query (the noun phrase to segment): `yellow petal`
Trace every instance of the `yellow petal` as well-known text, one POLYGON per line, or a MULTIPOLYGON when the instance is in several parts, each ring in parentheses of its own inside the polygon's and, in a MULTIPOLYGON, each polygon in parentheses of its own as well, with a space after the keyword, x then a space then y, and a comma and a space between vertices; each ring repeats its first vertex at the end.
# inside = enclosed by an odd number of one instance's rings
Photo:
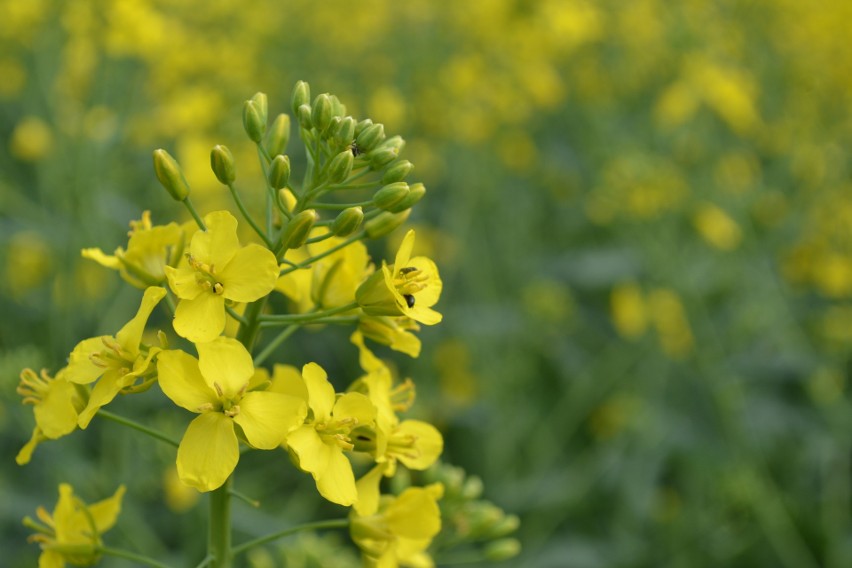
POLYGON ((225 327, 225 306, 223 297, 208 291, 206 291, 194 299, 190 300, 183 299, 178 303, 173 324, 176 332, 183 337, 195 343, 209 342, 219 336, 225 327))
POLYGON ((404 451, 394 455, 409 469, 424 470, 431 466, 439 457, 443 449, 443 439, 441 433, 431 424, 417 420, 405 420, 399 424, 396 432, 391 436, 392 440, 398 436, 414 438, 413 448, 408 451, 404 451))
POLYGON ((348 392, 339 397, 334 405, 332 413, 335 419, 351 418, 356 420, 356 425, 362 425, 369 424, 375 421, 377 412, 376 408, 367 396, 357 392, 348 392))
POLYGON ((442 281, 440 278, 437 266, 431 259, 421 256, 413 258, 409 261, 408 266, 416 268, 421 271, 422 274, 426 276, 424 288, 415 294, 416 304, 426 307, 430 307, 436 304, 439 299, 442 289, 442 281))
POLYGON ((79 415, 77 423, 81 429, 85 429, 99 409, 112 401, 121 389, 128 385, 122 380, 125 376, 113 370, 104 374, 92 390, 90 396, 87 406, 79 415))
POLYGON ((206 215, 204 219, 207 230, 197 232, 192 238, 190 246, 191 255, 199 261, 213 266, 214 270, 222 269, 232 258, 239 248, 239 241, 237 235, 237 219, 227 211, 217 211, 206 215))
POLYGON ((256 448, 269 450, 278 447, 290 431, 298 426, 303 422, 307 412, 306 402, 287 395, 266 391, 248 393, 239 401, 240 413, 234 417, 234 421, 241 427, 249 443, 256 448))
POLYGON ((165 265, 164 270, 171 290, 175 293, 178 298, 188 300, 194 299, 207 290, 207 289, 199 285, 195 270, 187 267, 177 268, 165 265))
POLYGON ((411 228, 405 235, 395 256, 394 267, 394 272, 397 272, 401 269, 407 267, 415 241, 415 231, 411 228))
POLYGON ((109 338, 109 336, 100 336, 84 340, 76 345, 69 356, 69 362, 66 368, 64 377, 69 381, 80 384, 88 384, 94 381, 104 373, 105 369, 93 364, 91 358, 93 354, 99 353, 105 348, 103 340, 109 338))
POLYGON ((355 512, 360 516, 368 516, 377 512, 379 506, 380 496, 380 482, 387 465, 383 463, 377 465, 361 478, 356 483, 358 498, 354 505, 355 512))
POLYGON ((218 402, 216 394, 206 382, 200 372, 197 359, 180 350, 170 350, 159 353, 157 362, 158 382, 164 394, 176 404, 193 412, 198 412, 201 406, 218 402))
POLYGON ((316 472, 321 470, 325 463, 324 459, 325 445, 322 439, 316 431, 312 424, 307 424, 299 427, 288 434, 286 438, 286 443, 289 449, 297 456, 300 469, 312 473, 316 472))
POLYGON ((36 426, 29 441, 23 446, 16 456, 16 463, 21 466, 28 464, 30 461, 33 453, 35 449, 40 442, 45 440, 45 438, 38 427, 36 426))
POLYGON ((117 256, 107 255, 99 248, 86 248, 81 251, 83 257, 92 260, 105 267, 116 270, 121 269, 121 263, 117 256))
POLYGON ((317 364, 312 362, 303 366, 302 374, 308 393, 308 405, 313 412, 315 421, 325 421, 330 417, 335 401, 335 394, 333 386, 328 382, 326 372, 317 364))
POLYGON ((74 404, 74 399, 76 395, 76 390, 73 384, 62 378, 58 378, 51 382, 47 393, 40 404, 36 405, 33 410, 37 425, 45 437, 55 439, 72 432, 77 426, 77 409, 74 404))
POLYGON ((428 307, 415 305, 415 307, 413 308, 406 309, 406 315, 416 321, 425 325, 432 325, 442 322, 442 314, 428 307))
POLYGON ((270 293, 275 286, 279 271, 278 264, 274 254, 267 249, 257 244, 250 244, 235 252, 231 260, 223 267, 219 267, 217 274, 218 279, 224 286, 223 297, 238 302, 252 302, 270 293))
POLYGON ((358 496, 352 467, 348 459, 337 446, 324 446, 322 453, 325 464, 319 473, 313 473, 320 494, 326 499, 334 503, 345 506, 350 506, 356 501, 358 496))
POLYGON ((308 393, 306 385, 298 369, 290 365, 275 364, 273 370, 273 375, 272 382, 268 389, 270 391, 290 395, 306 402, 308 401, 308 393))
POLYGON ((130 354, 136 356, 139 352, 139 347, 146 324, 153 310, 159 302, 166 294, 166 290, 161 287, 149 287, 145 291, 139 308, 136 315, 116 334, 115 338, 122 348, 130 354))
POLYGON ((239 457, 239 446, 232 420, 223 414, 216 412, 205 412, 194 419, 187 428, 177 452, 177 466, 178 474, 182 482, 203 492, 214 490, 224 483, 236 467, 239 457))
POLYGON ((439 532, 441 526, 440 511, 434 496, 428 490, 418 487, 411 487, 402 492, 397 499, 390 504, 384 513, 390 530, 397 535, 413 539, 430 539, 439 532))
POLYGON ((224 337, 219 337, 212 341, 195 345, 199 355, 199 369, 207 384, 211 387, 216 383, 227 398, 233 398, 243 389, 254 374, 254 368, 252 358, 244 346, 236 339, 224 337))
POLYGON ((89 513, 94 521, 98 533, 102 534, 115 525, 117 518, 120 513, 122 499, 126 489, 124 485, 121 484, 113 496, 91 505, 88 508, 89 513))

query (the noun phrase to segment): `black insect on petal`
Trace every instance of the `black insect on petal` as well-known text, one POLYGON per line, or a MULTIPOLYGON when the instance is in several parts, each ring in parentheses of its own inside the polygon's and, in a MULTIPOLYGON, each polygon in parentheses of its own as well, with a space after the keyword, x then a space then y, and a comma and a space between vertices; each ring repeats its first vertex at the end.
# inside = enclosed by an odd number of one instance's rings
POLYGON ((415 298, 413 295, 409 294, 402 295, 406 301, 406 303, 409 308, 413 308, 415 305, 415 298))

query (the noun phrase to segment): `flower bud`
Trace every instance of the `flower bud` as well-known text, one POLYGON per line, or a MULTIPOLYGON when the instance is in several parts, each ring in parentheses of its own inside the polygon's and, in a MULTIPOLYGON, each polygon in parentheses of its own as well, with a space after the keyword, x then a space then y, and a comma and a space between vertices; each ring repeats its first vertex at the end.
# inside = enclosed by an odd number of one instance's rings
POLYGON ((283 204, 287 211, 293 211, 294 207, 296 206, 297 200, 292 191, 287 188, 282 188, 278 191, 280 201, 283 204))
POLYGON ((287 249, 297 248, 303 245, 307 239, 314 224, 319 218, 315 210, 309 209, 299 213, 292 218, 287 225, 282 236, 282 244, 287 249))
POLYGON ((363 129, 356 137, 356 141, 359 148, 364 152, 368 152, 374 149, 377 145, 383 141, 385 136, 384 131, 384 126, 379 123, 377 124, 372 124, 363 129))
POLYGON ((356 124, 354 134, 357 137, 364 130, 369 126, 373 125, 373 121, 368 118, 360 121, 356 124))
POLYGON ((367 237, 372 239, 379 238, 388 234, 403 224, 408 219, 411 209, 397 213, 383 212, 369 221, 365 225, 365 229, 367 237))
POLYGON ((247 100, 243 106, 243 122, 244 128, 250 139, 256 143, 260 143, 266 130, 266 123, 262 116, 262 112, 257 103, 252 100, 247 100))
POLYGON ((520 525, 520 519, 515 515, 506 515, 496 522, 490 527, 488 535, 491 538, 497 538, 505 536, 517 530, 520 525))
POLYGON ((313 125, 317 130, 319 132, 323 132, 330 124, 332 117, 332 103, 328 94, 323 93, 317 96, 314 100, 312 110, 311 118, 313 125))
POLYGON ((308 83, 304 81, 298 81, 295 85, 291 97, 291 106, 294 116, 298 116, 299 112, 298 110, 301 105, 310 105, 310 88, 308 83))
POLYGON ((405 198, 387 209, 392 212, 398 212, 412 207, 422 199, 426 192, 425 186, 420 182, 409 185, 409 191, 405 198))
POLYGON ((255 104, 260 116, 262 123, 266 125, 268 118, 268 106, 266 93, 259 92, 252 96, 253 97, 249 100, 255 104))
POLYGON ((508 538, 488 543, 484 548, 485 558, 492 562, 501 562, 517 556, 521 550, 521 544, 519 540, 512 538, 508 538))
POLYGON ((357 230, 363 222, 364 216, 363 209, 359 206, 344 209, 336 218, 331 226, 331 232, 336 236, 342 237, 349 236, 357 230))
POLYGON ((271 187, 276 190, 283 188, 288 184, 291 171, 290 160, 288 156, 284 155, 277 155, 272 161, 268 173, 268 181, 271 187))
POLYGON ((235 168, 233 155, 229 149, 223 145, 216 145, 211 151, 210 159, 211 163, 211 168, 219 181, 225 185, 231 185, 235 180, 235 168))
POLYGON ((342 117, 346 115, 346 107, 341 102, 335 95, 329 95, 331 103, 332 115, 334 117, 342 117))
POLYGON ((163 149, 158 149, 153 152, 153 159, 155 172, 158 179, 163 186, 175 200, 182 201, 186 199, 190 192, 190 187, 179 165, 176 161, 168 152, 163 149))
POLYGON ((374 170, 379 170, 396 159, 399 156, 397 148, 382 148, 376 149, 369 153, 367 157, 370 163, 370 168, 374 170))
POLYGON ((341 183, 348 177, 353 167, 354 157, 349 149, 342 151, 334 157, 329 164, 328 169, 328 178, 331 183, 341 183))
POLYGON ((384 210, 388 210, 396 204, 400 202, 408 196, 409 190, 409 185, 405 182, 396 182, 383 187, 374 194, 373 201, 376 206, 384 210))
POLYGON ((414 165, 408 160, 400 160, 389 168, 384 174, 381 180, 383 184, 387 184, 402 181, 408 176, 413 169, 414 165))
POLYGON ((304 104, 298 107, 296 115, 300 125, 300 128, 307 130, 311 129, 312 125, 311 118, 311 109, 309 105, 304 104))
POLYGON ((354 141, 355 135, 355 121, 353 117, 348 116, 341 119, 336 132, 334 136, 336 141, 342 146, 348 146, 354 141))
POLYGON ((269 154, 273 156, 280 154, 284 152, 289 141, 290 133, 290 117, 286 114, 279 114, 273 123, 267 135, 266 148, 269 154))
POLYGON ((386 140, 380 145, 380 149, 391 148, 395 149, 400 154, 405 146, 405 141, 400 135, 396 135, 386 140))

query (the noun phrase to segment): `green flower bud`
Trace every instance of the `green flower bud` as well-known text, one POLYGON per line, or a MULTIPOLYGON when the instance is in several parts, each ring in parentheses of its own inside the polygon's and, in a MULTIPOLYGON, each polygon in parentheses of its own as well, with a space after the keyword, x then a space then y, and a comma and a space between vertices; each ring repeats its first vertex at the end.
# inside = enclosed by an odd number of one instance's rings
POLYGON ((313 125, 319 132, 323 132, 330 124, 332 117, 332 103, 328 94, 323 93, 317 96, 314 100, 312 110, 311 118, 313 125))
POLYGON ((331 226, 331 231, 335 236, 344 237, 353 234, 361 225, 364 219, 363 209, 359 206, 344 209, 336 218, 331 226))
POLYGON ((369 160, 371 169, 375 170, 379 170, 393 161, 398 158, 398 149, 392 148, 381 148, 374 150, 367 155, 367 159, 369 160))
POLYGON ((386 185, 376 192, 373 197, 373 201, 376 206, 384 210, 388 210, 396 204, 400 202, 408 196, 409 192, 409 185, 405 182, 398 182, 386 185))
POLYGON ((412 207, 422 199, 426 192, 425 186, 420 182, 409 185, 409 191, 407 196, 393 206, 387 209, 392 212, 398 212, 412 207))
POLYGON ((291 172, 290 160, 288 156, 284 155, 277 155, 272 161, 268 173, 268 181, 271 187, 276 190, 283 188, 288 184, 291 172))
POLYGON ((331 161, 328 167, 328 178, 331 183, 341 183, 348 177, 353 167, 354 157, 350 150, 346 149, 335 156, 331 161))
POLYGON ((363 129, 356 137, 356 142, 359 148, 364 152, 368 152, 374 149, 377 145, 383 141, 385 137, 383 124, 377 123, 379 124, 372 124, 363 129))
POLYGON ((515 515, 506 515, 490 527, 489 534, 490 538, 499 538, 507 535, 517 530, 520 525, 520 519, 515 515))
POLYGON ((365 225, 365 229, 367 237, 372 239, 379 238, 388 234, 403 224, 408 219, 411 209, 398 213, 382 212, 377 216, 370 220, 365 225))
POLYGON ((354 135, 357 137, 364 130, 369 126, 373 125, 373 121, 368 118, 360 121, 356 124, 355 129, 354 135))
POLYGON ((404 139, 400 135, 396 135, 380 143, 382 144, 378 147, 382 149, 391 148, 395 149, 397 153, 401 153, 406 144, 404 139))
POLYGON ((409 160, 400 160, 387 169, 381 180, 383 184, 387 184, 402 181, 408 176, 415 166, 409 160))
POLYGON ((256 105, 261 119, 264 125, 266 125, 268 118, 268 107, 267 98, 266 94, 262 92, 257 92, 250 100, 256 105))
POLYGON ((296 115, 299 122, 301 128, 306 130, 310 130, 312 126, 311 117, 311 109, 309 105, 304 104, 298 107, 296 115))
POLYGON ((467 478, 462 488, 462 496, 466 499, 471 500, 479 498, 482 494, 484 488, 482 480, 477 476, 474 475, 467 478))
POLYGON ((334 136, 336 141, 342 146, 348 146, 354 141, 355 135, 355 121, 353 117, 348 116, 341 119, 336 132, 334 136))
POLYGON ((484 547, 484 553, 486 558, 490 561, 495 562, 499 562, 507 560, 516 556, 521 552, 521 544, 519 540, 512 538, 503 539, 489 543, 484 547))
POLYGON ((235 168, 233 155, 229 149, 223 145, 216 145, 211 151, 210 159, 211 163, 211 167, 215 175, 220 182, 225 185, 229 185, 233 183, 235 179, 235 168))
POLYGON ((342 117, 346 115, 346 107, 341 102, 334 94, 329 96, 331 102, 332 114, 333 117, 342 117))
POLYGON ((283 204, 287 211, 291 211, 295 208, 297 201, 295 196, 290 189, 286 188, 280 188, 278 194, 280 200, 283 204))
POLYGON ((243 106, 243 122, 244 128, 250 139, 256 143, 260 143, 266 130, 266 123, 263 118, 263 114, 257 103, 252 100, 247 100, 243 106))
POLYGON ((315 210, 309 209, 299 213, 292 218, 287 225, 282 236, 282 243, 286 249, 298 248, 303 245, 309 235, 314 224, 319 218, 315 210))
POLYGON ((310 88, 308 83, 304 81, 298 81, 295 85, 291 97, 291 106, 294 116, 298 116, 299 112, 298 110, 301 105, 310 105, 310 88))
POLYGON ((279 114, 273 123, 267 135, 266 148, 269 154, 273 156, 280 154, 284 152, 289 141, 290 133, 290 117, 286 114, 279 114))
POLYGON ((186 199, 190 192, 190 187, 179 165, 176 161, 168 152, 163 149, 158 149, 153 152, 153 159, 155 172, 159 181, 174 199, 178 201, 182 201, 186 199))

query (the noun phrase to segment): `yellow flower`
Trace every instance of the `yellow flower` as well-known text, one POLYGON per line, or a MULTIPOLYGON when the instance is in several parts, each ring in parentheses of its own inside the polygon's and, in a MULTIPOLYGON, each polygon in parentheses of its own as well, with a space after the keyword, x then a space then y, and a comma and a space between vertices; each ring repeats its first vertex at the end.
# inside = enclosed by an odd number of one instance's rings
POLYGON ((239 427, 246 441, 253 447, 268 450, 280 446, 288 432, 303 422, 307 411, 305 403, 297 398, 273 391, 248 391, 251 379, 256 375, 251 356, 242 344, 232 338, 220 337, 213 341, 197 345, 198 359, 178 350, 160 352, 158 359, 159 384, 164 393, 177 405, 199 414, 189 425, 180 443, 177 455, 177 470, 181 481, 202 491, 209 491, 220 487, 236 467, 239 457, 239 442, 235 425, 239 427))
POLYGON ((118 246, 113 255, 107 255, 99 248, 86 248, 81 251, 83 257, 92 260, 105 267, 118 271, 123 279, 135 287, 144 289, 149 286, 165 284, 165 266, 177 264, 181 257, 188 234, 192 229, 188 225, 181 227, 173 222, 163 226, 152 226, 149 210, 144 212, 140 221, 131 221, 127 251, 118 246))
POLYGON ((361 284, 356 292, 356 300, 367 315, 380 316, 406 316, 424 325, 431 325, 441 322, 442 314, 430 308, 439 300, 442 286, 437 267, 431 259, 424 257, 411 258, 415 237, 414 230, 409 230, 398 249, 393 266, 384 263, 381 270, 377 271, 361 284))
POLYGON ((66 381, 64 368, 53 378, 44 370, 38 375, 31 369, 24 369, 20 376, 21 380, 16 392, 24 397, 22 403, 33 405, 33 413, 37 424, 30 440, 17 455, 16 462, 21 466, 29 462, 33 451, 39 442, 48 439, 57 439, 70 433, 77 428, 79 413, 85 408, 88 395, 87 388, 66 381))
POLYGON ((374 507, 368 510, 358 511, 353 509, 350 515, 350 534, 356 545, 362 550, 365 566, 380 568, 395 568, 399 566, 426 568, 435 565, 425 551, 434 537, 440 532, 441 526, 440 510, 436 502, 443 495, 443 485, 434 484, 424 488, 414 487, 406 489, 398 497, 384 496, 382 500, 377 500, 374 507))
POLYGON ((126 489, 123 485, 119 487, 113 496, 92 505, 87 505, 74 495, 70 485, 64 483, 59 485, 59 499, 52 515, 40 506, 35 512, 41 524, 28 517, 24 518, 24 525, 39 532, 29 537, 29 542, 38 542, 42 550, 39 560, 39 568, 63 568, 66 562, 76 565, 90 565, 95 563, 100 556, 99 550, 102 545, 100 536, 115 524, 121 509, 121 501, 126 489))
POLYGON ((152 359, 161 348, 143 346, 141 340, 148 318, 155 307, 166 294, 166 289, 159 287, 146 288, 138 313, 114 336, 101 336, 87 339, 79 343, 70 354, 65 376, 68 381, 79 384, 88 384, 98 380, 92 391, 87 405, 78 418, 78 425, 85 429, 98 409, 107 404, 122 390, 134 386, 137 380, 153 380, 153 372, 152 359))
POLYGON ((252 302, 268 294, 274 287, 279 270, 275 255, 267 249, 254 243, 241 248, 237 236, 237 221, 227 210, 209 213, 205 218, 206 231, 199 231, 192 237, 187 266, 176 268, 166 265, 165 270, 171 289, 180 299, 174 318, 174 328, 177 333, 195 343, 211 341, 221 334, 225 326, 225 301, 240 302, 252 302))
MULTIPOLYGON (((356 501, 357 493, 352 466, 343 451, 354 449, 351 433, 358 426, 372 424, 376 417, 376 410, 367 397, 359 393, 346 393, 336 398, 334 389, 327 379, 327 373, 316 363, 309 363, 303 367, 301 379, 304 384, 303 392, 311 412, 309 420, 286 437, 286 444, 302 470, 311 473, 315 480, 319 492, 327 500, 345 506, 351 505, 356 501)), ((299 387, 293 386, 291 392, 296 392, 299 387)), ((291 381, 299 377, 291 377, 291 381)))
POLYGON ((411 331, 419 331, 420 327, 413 319, 403 316, 396 317, 386 316, 373 316, 363 315, 359 321, 358 332, 375 342, 385 345, 396 351, 404 353, 414 358, 419 356, 421 348, 421 343, 418 337, 411 331))

